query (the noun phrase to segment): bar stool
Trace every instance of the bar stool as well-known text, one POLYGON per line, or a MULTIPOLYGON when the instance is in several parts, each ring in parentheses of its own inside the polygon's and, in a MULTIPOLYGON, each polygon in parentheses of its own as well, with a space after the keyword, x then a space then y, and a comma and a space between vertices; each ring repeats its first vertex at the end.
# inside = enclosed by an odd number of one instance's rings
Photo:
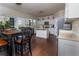
POLYGON ((15 40, 15 55, 28 56, 30 52, 31 57, 32 56, 31 45, 31 36, 29 36, 29 32, 30 33, 28 30, 27 32, 23 32, 20 34, 18 35, 21 36, 20 38, 15 40))
MULTIPOLYGON (((8 41, 2 38, 0 38, 0 49, 7 47, 6 48, 7 50, 8 47, 8 41)), ((7 51, 7 56, 8 54, 8 49, 7 51)))

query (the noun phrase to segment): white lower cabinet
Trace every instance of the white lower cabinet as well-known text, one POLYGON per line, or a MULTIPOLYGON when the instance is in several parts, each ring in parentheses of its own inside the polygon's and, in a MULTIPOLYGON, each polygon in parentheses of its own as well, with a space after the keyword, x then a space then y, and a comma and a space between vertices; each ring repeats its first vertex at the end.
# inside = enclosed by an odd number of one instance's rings
POLYGON ((68 40, 64 39, 58 39, 58 55, 61 56, 79 56, 79 42, 75 41, 68 40))
POLYGON ((49 28, 49 32, 50 34, 54 34, 54 30, 55 32, 54 28, 49 28))

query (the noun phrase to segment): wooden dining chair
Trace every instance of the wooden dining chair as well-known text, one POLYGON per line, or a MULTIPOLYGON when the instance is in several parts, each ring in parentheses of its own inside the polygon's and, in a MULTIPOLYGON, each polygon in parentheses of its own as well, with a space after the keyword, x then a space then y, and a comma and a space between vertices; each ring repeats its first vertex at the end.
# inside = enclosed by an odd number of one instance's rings
POLYGON ((1 51, 0 52, 2 52, 2 50, 6 49, 7 53, 8 56, 8 40, 4 38, 6 37, 2 34, 2 33, 4 29, 5 28, 0 28, 0 47, 1 51))
POLYGON ((15 55, 19 55, 24 56, 32 55, 31 44, 31 38, 30 31, 25 31, 27 32, 23 32, 20 34, 18 35, 21 36, 21 37, 17 39, 16 37, 15 44, 15 55))
MULTIPOLYGON (((8 41, 6 39, 0 38, 0 49, 4 48, 7 50, 7 55, 8 55, 8 50, 6 49, 8 49, 8 41), (5 47, 6 47, 6 48, 5 48, 5 47)), ((2 51, 1 50, 1 52, 2 52, 2 51)))
POLYGON ((1 31, 2 33, 4 29, 2 28, 0 28, 0 38, 4 35, 1 34, 1 31))

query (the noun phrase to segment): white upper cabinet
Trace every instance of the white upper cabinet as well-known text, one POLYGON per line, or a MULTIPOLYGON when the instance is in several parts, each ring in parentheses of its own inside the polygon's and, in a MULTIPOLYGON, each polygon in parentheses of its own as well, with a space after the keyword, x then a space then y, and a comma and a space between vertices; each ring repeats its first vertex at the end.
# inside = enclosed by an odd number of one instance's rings
POLYGON ((65 6, 65 17, 68 18, 79 18, 79 3, 66 3, 65 6))

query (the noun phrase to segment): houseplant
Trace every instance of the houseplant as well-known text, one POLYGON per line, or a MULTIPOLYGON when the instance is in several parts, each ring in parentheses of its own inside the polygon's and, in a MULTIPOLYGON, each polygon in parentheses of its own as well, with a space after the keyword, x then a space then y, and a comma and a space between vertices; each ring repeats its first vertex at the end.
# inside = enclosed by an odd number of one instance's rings
POLYGON ((4 24, 3 26, 2 22, 0 22, 0 29, 4 29, 4 24))
POLYGON ((5 24, 4 28, 6 29, 11 28, 11 26, 10 21, 6 21, 5 24))

